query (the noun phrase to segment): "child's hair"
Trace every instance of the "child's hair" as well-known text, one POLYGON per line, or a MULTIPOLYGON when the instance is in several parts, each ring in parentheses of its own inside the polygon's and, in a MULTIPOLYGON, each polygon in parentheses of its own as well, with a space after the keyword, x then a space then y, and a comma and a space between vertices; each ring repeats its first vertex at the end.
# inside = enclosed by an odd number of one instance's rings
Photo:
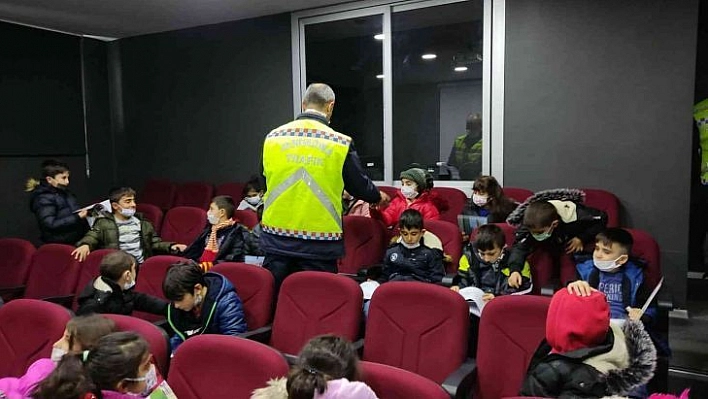
POLYGON ((204 273, 198 264, 190 260, 173 264, 168 270, 163 281, 162 289, 165 296, 168 300, 175 301, 181 301, 186 294, 192 294, 196 284, 205 285, 204 273))
POLYGON ((226 213, 226 217, 230 219, 233 217, 236 207, 233 200, 231 196, 224 195, 220 195, 213 198, 211 203, 214 203, 218 209, 224 209, 226 213))
POLYGON ((100 338, 116 331, 115 323, 109 319, 97 314, 91 314, 93 315, 77 316, 70 319, 66 326, 69 337, 69 351, 71 351, 75 343, 79 344, 82 350, 89 350, 94 348, 97 344, 100 338))
POLYGON ((491 213, 499 212, 502 208, 507 207, 511 204, 513 204, 513 200, 506 196, 498 182, 493 176, 484 175, 477 178, 474 182, 472 187, 473 191, 482 192, 486 193, 488 196, 488 201, 486 206, 491 213))
POLYGON ((89 392, 100 396, 100 390, 115 390, 118 384, 125 379, 138 377, 139 368, 148 353, 148 343, 135 332, 116 332, 101 337, 93 350, 76 354, 65 355, 59 363, 56 369, 45 379, 39 383, 31 394, 33 399, 74 399, 82 397, 89 392))
POLYGON ((406 209, 401 215, 399 219, 398 226, 401 229, 423 229, 424 224, 422 214, 418 211, 414 209, 406 209))
POLYGON ((311 399, 315 396, 315 392, 322 394, 326 389, 327 381, 344 378, 353 381, 359 380, 358 363, 358 357, 352 345, 346 339, 333 335, 323 335, 314 338, 309 341, 299 354, 298 361, 289 374, 286 385, 289 399, 311 399))
POLYGON ((624 254, 630 255, 632 251, 633 241, 631 234, 624 229, 620 228, 608 228, 601 232, 596 235, 596 241, 608 246, 612 246, 612 244, 617 244, 622 250, 624 254))
POLYGON ((548 227, 556 220, 560 218, 554 205, 546 201, 531 202, 524 213, 523 222, 524 226, 530 229, 539 229, 548 227))
POLYGON ((114 203, 118 203, 123 197, 128 196, 136 196, 136 191, 129 187, 115 187, 110 190, 108 195, 110 202, 114 203))
POLYGON ((263 190, 263 184, 261 179, 257 176, 253 176, 249 181, 247 181, 242 191, 242 197, 246 197, 251 190, 258 192, 264 191, 263 190))
MULTIPOLYGON (((47 177, 54 177, 59 174, 64 173, 69 171, 68 164, 53 159, 49 159, 42 162, 41 167, 41 176, 43 181, 47 177)), ((25 185, 25 191, 30 192, 34 190, 40 183, 40 181, 34 178, 29 178, 25 185)))
POLYGON ((478 228, 475 240, 475 245, 478 250, 485 251, 493 250, 497 248, 503 248, 505 244, 506 240, 505 234, 499 226, 492 224, 485 224, 478 228))
POLYGON ((101 261, 99 268, 101 276, 109 279, 115 281, 119 280, 123 273, 130 270, 135 262, 135 258, 126 252, 118 250, 105 255, 101 261))

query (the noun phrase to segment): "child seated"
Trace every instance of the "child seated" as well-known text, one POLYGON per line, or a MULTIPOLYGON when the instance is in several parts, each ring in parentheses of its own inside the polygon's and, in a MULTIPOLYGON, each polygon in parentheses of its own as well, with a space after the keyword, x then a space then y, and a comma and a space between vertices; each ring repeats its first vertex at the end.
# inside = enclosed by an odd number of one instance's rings
POLYGON ((235 208, 234 200, 229 196, 217 196, 212 199, 207 216, 209 224, 188 248, 183 252, 182 256, 197 262, 204 271, 210 270, 213 265, 220 262, 243 262, 246 250, 245 246, 249 235, 249 230, 233 219, 235 208))
POLYGON ((463 211, 465 215, 477 216, 486 218, 486 223, 503 223, 512 211, 514 211, 518 205, 514 200, 504 195, 503 190, 497 181, 493 176, 480 176, 474 181, 472 189, 473 193, 470 206, 463 211))
POLYGON ((345 190, 344 190, 342 194, 343 216, 356 216, 371 217, 370 211, 369 204, 362 200, 357 199, 350 194, 345 190))
MULTIPOLYGON (((605 228, 607 221, 607 215, 602 211, 582 205, 584 194, 581 190, 563 189, 541 191, 529 198, 507 217, 507 223, 516 226, 520 226, 517 231, 515 242, 510 252, 509 266, 512 272, 522 270, 525 261, 529 255, 540 243, 545 241, 546 246, 554 255, 556 262, 560 264, 561 282, 564 284, 572 280, 575 273, 573 262, 568 258, 564 260, 562 254, 572 254, 583 251, 584 247, 594 242, 595 235, 605 228)), ((509 282, 511 287, 517 288, 521 283, 517 278, 509 282)), ((540 284, 546 284, 551 276, 539 276, 540 284)))
POLYGON ((88 283, 77 299, 78 305, 77 314, 106 313, 114 314, 131 315, 133 311, 140 311, 165 316, 168 303, 162 299, 143 293, 134 291, 134 287, 136 282, 137 268, 135 260, 133 256, 123 251, 116 251, 106 255, 102 260, 100 266, 100 276, 88 283))
POLYGON ((387 227, 393 226, 397 224, 403 212, 408 209, 416 210, 420 212, 425 220, 439 220, 440 208, 447 207, 446 201, 436 196, 431 190, 433 187, 433 177, 423 169, 419 168, 411 168, 400 173, 402 186, 398 194, 385 209, 379 211, 373 208, 372 216, 381 219, 387 227))
POLYGON ((350 343, 343 338, 332 335, 323 335, 311 339, 300 352, 297 363, 290 372, 287 379, 283 378, 268 381, 268 386, 254 391, 250 399, 335 399, 339 398, 358 399, 377 399, 376 393, 364 383, 359 382, 359 361, 356 351, 350 343))
POLYGON ((128 187, 113 188, 109 193, 109 197, 112 209, 112 213, 104 217, 98 218, 89 232, 77 243, 77 248, 71 253, 78 261, 83 261, 92 250, 106 248, 122 250, 134 256, 138 264, 142 264, 142 262, 156 252, 167 253, 174 253, 186 250, 186 245, 162 241, 157 234, 149 221, 143 220, 141 215, 136 213, 135 190, 128 187))
POLYGON ((263 186, 261 179, 257 177, 252 177, 246 184, 242 192, 243 198, 239 204, 236 210, 249 210, 255 212, 257 208, 263 204, 262 198, 264 193, 263 186))
POLYGON ((551 301, 546 322, 546 337, 533 356, 520 395, 553 398, 597 398, 613 395, 625 395, 637 387, 647 383, 653 375, 656 364, 656 352, 648 335, 639 322, 630 320, 622 327, 610 323, 610 309, 604 294, 594 290, 587 296, 579 296, 562 289, 555 294, 551 301))

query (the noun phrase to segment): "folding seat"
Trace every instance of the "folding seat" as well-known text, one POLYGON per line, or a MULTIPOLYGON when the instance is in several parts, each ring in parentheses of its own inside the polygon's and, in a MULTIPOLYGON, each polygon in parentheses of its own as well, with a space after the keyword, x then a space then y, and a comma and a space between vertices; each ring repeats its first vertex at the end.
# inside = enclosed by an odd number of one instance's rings
POLYGON ((340 273, 356 274, 361 268, 381 263, 385 252, 385 229, 382 223, 378 220, 361 216, 344 216, 343 221, 345 256, 339 260, 338 267, 340 273))
POLYGON ((442 385, 452 397, 468 397, 473 371, 473 361, 465 359, 466 355, 469 330, 469 306, 460 295, 444 287, 432 284, 416 282, 390 282, 379 286, 371 299, 364 340, 363 360, 394 366, 420 375, 442 385))
POLYGON ((617 196, 608 191, 599 189, 581 189, 585 194, 584 204, 590 207, 601 210, 607 213, 608 220, 607 227, 620 227, 620 202, 617 196))
POLYGON ((146 203, 154 205, 163 210, 167 210, 173 207, 176 191, 176 185, 168 180, 158 179, 151 179, 146 181, 145 185, 142 192, 138 194, 137 202, 146 203))
POLYGON ((462 213, 462 212, 468 203, 468 197, 464 192, 456 188, 444 187, 434 187, 432 191, 448 202, 448 209, 440 213, 440 220, 444 220, 452 223, 457 224, 457 216, 462 213))
POLYGON ((222 262, 214 266, 211 271, 224 275, 235 287, 238 295, 242 302, 248 329, 253 330, 263 327, 270 323, 272 319, 273 307, 274 282, 272 274, 267 270, 261 267, 244 263, 222 262))
POLYGON ((382 185, 376 187, 381 191, 385 193, 392 199, 396 197, 400 191, 400 189, 392 186, 389 186, 382 185))
POLYGON ((188 245, 192 243, 203 230, 207 222, 206 210, 194 207, 187 207, 181 206, 170 209, 165 216, 161 232, 161 238, 165 241, 169 241, 188 245))
POLYGON ((37 249, 32 259, 27 286, 23 297, 34 299, 44 299, 61 304, 67 308, 71 307, 82 264, 70 254, 76 248, 72 246, 61 244, 46 244, 37 249))
POLYGON ((534 192, 530 190, 522 188, 508 187, 503 187, 503 193, 507 196, 516 201, 522 204, 526 199, 534 194, 534 192))
POLYGON ((424 228, 437 236, 442 242, 444 253, 448 255, 452 258, 451 262, 447 265, 446 273, 455 273, 457 270, 462 252, 462 236, 457 224, 441 220, 424 220, 424 228))
MULTIPOLYGON (((501 228, 505 235, 505 243, 509 249, 510 249, 514 242, 515 238, 516 228, 512 226, 505 223, 495 223, 493 224, 501 228)), ((478 229, 475 229, 470 235, 470 241, 475 241, 478 229)))
POLYGON ((204 210, 208 209, 211 201, 214 195, 214 188, 211 184, 200 182, 190 182, 186 183, 183 183, 177 186, 173 207, 188 206, 199 208, 204 210))
POLYGON ((32 258, 36 250, 34 246, 28 241, 17 238, 0 238, 0 269, 0 295, 7 301, 16 294, 21 294, 27 281, 32 258))
POLYGON ((361 361, 360 363, 362 375, 360 380, 370 386, 379 398, 392 399, 407 399, 414 398, 437 399, 449 399, 450 397, 446 391, 441 386, 430 380, 419 375, 399 368, 373 362, 361 361))
POLYGON ((53 303, 29 299, 17 299, 0 307, 0 360, 0 377, 18 377, 24 374, 29 366, 38 359, 50 357, 53 343, 62 336, 66 325, 71 316, 67 309, 53 303))
POLYGON ((485 306, 483 316, 480 321, 477 356, 477 367, 474 397, 481 399, 494 399, 518 395, 529 364, 536 349, 545 336, 545 323, 551 297, 529 295, 523 296, 510 295, 496 298, 485 306))
POLYGON ((243 198, 243 190, 247 184, 243 183, 225 183, 216 187, 215 196, 224 195, 231 196, 237 205, 243 198))
MULTIPOLYGON (((167 271, 171 265, 185 260, 185 258, 167 255, 157 255, 149 258, 142 264, 138 273, 136 284, 134 288, 136 292, 141 292, 165 299, 162 288, 162 284, 167 271)), ((133 316, 152 322, 163 320, 166 316, 160 316, 148 313, 135 311, 133 316)))
POLYGON ((258 215, 254 211, 248 210, 236 210, 233 218, 248 228, 252 229, 259 223, 258 219, 258 215))
POLYGON ((177 397, 195 399, 234 398, 249 398, 254 389, 266 386, 268 380, 287 376, 289 370, 287 362, 282 355, 272 348, 254 341, 231 336, 217 335, 199 335, 191 338, 182 344, 172 360, 167 381, 177 397))
POLYGON ((166 332, 156 325, 144 320, 130 316, 114 314, 104 314, 103 316, 114 321, 117 331, 130 331, 135 332, 142 336, 148 343, 150 352, 152 355, 156 366, 164 378, 168 375, 168 368, 170 355, 171 351, 169 343, 169 338, 166 332))
POLYGON ((136 212, 142 214, 144 219, 150 222, 153 226, 156 232, 160 232, 162 227, 163 213, 161 209, 157 206, 147 203, 138 203, 136 207, 136 212))
POLYGON ((75 312, 78 308, 78 304, 77 300, 79 295, 90 282, 100 275, 100 265, 104 257, 108 254, 115 251, 114 249, 100 249, 91 252, 81 264, 73 300, 72 304, 72 308, 75 312))

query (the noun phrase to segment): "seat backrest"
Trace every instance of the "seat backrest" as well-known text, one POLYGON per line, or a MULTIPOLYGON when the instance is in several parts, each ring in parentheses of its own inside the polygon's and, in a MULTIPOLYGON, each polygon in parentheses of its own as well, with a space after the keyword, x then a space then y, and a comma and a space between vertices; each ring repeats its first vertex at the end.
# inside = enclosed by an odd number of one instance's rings
POLYGON ((607 227, 620 227, 620 202, 617 196, 608 191, 599 189, 581 189, 585 194, 585 199, 584 204, 590 207, 601 210, 607 213, 608 220, 607 227))
POLYGON ((248 210, 236 210, 234 214, 234 219, 250 229, 252 229, 259 223, 258 219, 258 215, 254 211, 246 209, 248 210))
POLYGON ((249 398, 254 389, 266 386, 268 380, 286 376, 289 370, 287 362, 282 355, 275 350, 258 342, 233 336, 217 335, 201 335, 190 338, 182 344, 172 360, 167 381, 177 397, 195 399, 234 398, 249 398))
POLYGON ((407 399, 414 398, 437 399, 449 399, 450 396, 443 390, 441 386, 426 378, 416 374, 399 368, 373 362, 361 361, 360 364, 362 373, 361 380, 369 386, 376 394, 378 398, 393 399, 407 399))
POLYGON ((32 259, 36 249, 29 241, 17 238, 0 238, 0 267, 0 287, 12 287, 24 285, 26 284, 32 259))
POLYGON ((447 273, 455 273, 457 269, 462 252, 462 236, 457 224, 441 220, 425 220, 424 223, 425 229, 437 236, 442 242, 444 253, 450 256, 452 260, 450 264, 448 264, 447 273))
POLYGON ((359 269, 375 264, 381 263, 385 250, 385 229, 382 223, 378 220, 362 216, 345 216, 343 219, 343 224, 345 255, 339 262, 338 267, 340 273, 347 273, 356 274, 359 269))
POLYGON ((529 364, 535 351, 545 336, 545 327, 546 317, 551 297, 528 295, 520 296, 510 295, 496 298, 486 305, 480 321, 477 355, 477 378, 474 397, 482 399, 496 399, 508 396, 518 395, 529 364))
POLYGON ((215 196, 224 195, 231 196, 234 201, 237 205, 243 198, 243 190, 247 183, 225 183, 216 187, 215 196))
POLYGON ((87 284, 100 275, 100 265, 104 257, 108 254, 115 251, 114 249, 100 249, 90 253, 87 257, 81 264, 73 300, 72 304, 72 308, 75 312, 78 308, 78 302, 77 302, 79 294, 83 291, 87 284))
POLYGON ((523 203, 527 198, 531 197, 534 193, 533 191, 523 188, 507 187, 503 187, 503 193, 508 197, 516 201, 516 202, 523 203))
MULTIPOLYGON (((140 292, 164 299, 165 297, 162 288, 162 284, 167 271, 171 265, 186 260, 184 258, 168 255, 157 255, 149 258, 142 264, 138 273, 138 277, 136 282, 135 291, 140 292)), ((165 319, 167 316, 160 316, 144 312, 134 311, 133 316, 152 322, 165 319)))
POLYGON ((366 328, 363 359, 404 369, 428 378, 440 384, 462 364, 466 355, 469 329, 469 308, 462 296, 444 287, 433 284, 416 282, 390 282, 380 286, 374 293, 370 305, 366 328))
POLYGON ((262 327, 270 323, 272 318, 274 291, 274 280, 272 274, 267 270, 259 266, 243 263, 224 262, 215 265, 210 271, 222 274, 233 284, 243 305, 246 320, 249 330, 254 330, 262 327))
POLYGON ((201 208, 180 206, 170 209, 165 216, 161 232, 161 238, 165 241, 175 242, 187 245, 191 244, 203 230, 207 222, 206 215, 206 211, 201 208))
POLYGON ((362 312, 362 291, 358 284, 348 277, 324 272, 302 271, 291 275, 285 279, 279 293, 270 342, 271 346, 286 354, 298 354, 309 339, 322 334, 333 334, 341 336, 352 342, 356 340, 359 331, 362 312))
POLYGON ((59 305, 44 301, 28 299, 16 299, 0 307, 0 360, 0 377, 18 377, 24 374, 29 366, 35 361, 41 358, 48 358, 51 353, 53 343, 62 337, 65 327, 71 316, 68 310, 59 305))
POLYGON ((636 229, 625 229, 631 234, 633 238, 632 255, 645 261, 647 266, 644 271, 644 275, 646 279, 647 285, 651 289, 655 288, 662 276, 660 247, 654 238, 650 234, 645 231, 636 229))
MULTIPOLYGON (((505 244, 510 250, 515 240, 516 228, 512 226, 505 223, 495 223, 493 224, 501 228, 504 233, 505 237, 505 244)), ((470 241, 473 242, 476 238, 477 233, 479 228, 476 228, 470 235, 470 241)))
POLYGON ((146 182, 142 192, 139 193, 138 200, 142 203, 146 203, 154 205, 163 210, 170 209, 173 205, 176 192, 176 185, 168 180, 158 179, 151 179, 146 182))
POLYGON ((461 214, 468 202, 468 197, 463 191, 456 188, 446 187, 434 187, 431 192, 435 193, 440 197, 446 200, 448 204, 448 209, 440 213, 440 220, 444 220, 452 223, 457 224, 457 216, 461 214))
POLYGON ((138 333, 148 342, 150 351, 153 357, 156 366, 159 370, 162 376, 167 376, 170 353, 169 337, 164 330, 152 323, 135 317, 115 314, 104 314, 103 316, 114 321, 117 331, 130 331, 138 333))
POLYGON ((58 296, 68 296, 74 294, 81 266, 79 262, 72 257, 71 253, 75 247, 62 244, 46 244, 37 249, 33 256, 28 279, 27 286, 25 293, 25 298, 39 299, 58 296))
POLYGON ((142 214, 144 219, 150 222, 153 226, 156 232, 160 232, 161 230, 163 218, 163 212, 158 206, 147 203, 138 203, 136 207, 136 211, 141 214, 142 214))
POLYGON ((391 186, 380 185, 382 186, 377 186, 377 188, 381 191, 385 193, 392 199, 393 199, 398 195, 399 189, 395 187, 391 186))
POLYGON ((207 210, 214 195, 214 187, 210 184, 202 182, 189 182, 180 184, 177 187, 174 204, 173 206, 189 206, 198 208, 207 210))

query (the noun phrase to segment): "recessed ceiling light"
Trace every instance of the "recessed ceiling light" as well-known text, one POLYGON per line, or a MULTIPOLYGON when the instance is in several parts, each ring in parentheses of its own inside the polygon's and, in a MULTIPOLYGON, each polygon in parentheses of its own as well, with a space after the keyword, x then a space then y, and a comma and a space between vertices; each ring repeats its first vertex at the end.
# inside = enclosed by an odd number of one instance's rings
POLYGON ((384 75, 382 74, 376 75, 376 78, 379 79, 383 79, 384 77, 384 75))
POLYGON ((459 66, 454 68, 454 71, 459 72, 464 72, 468 70, 468 67, 464 66, 459 66))
POLYGON ((376 34, 374 37, 375 40, 384 40, 385 36, 383 33, 378 33, 380 34, 376 34))
POLYGON ((421 57, 422 59, 427 60, 431 60, 436 58, 437 56, 438 55, 431 53, 427 53, 429 54, 423 54, 421 57))

